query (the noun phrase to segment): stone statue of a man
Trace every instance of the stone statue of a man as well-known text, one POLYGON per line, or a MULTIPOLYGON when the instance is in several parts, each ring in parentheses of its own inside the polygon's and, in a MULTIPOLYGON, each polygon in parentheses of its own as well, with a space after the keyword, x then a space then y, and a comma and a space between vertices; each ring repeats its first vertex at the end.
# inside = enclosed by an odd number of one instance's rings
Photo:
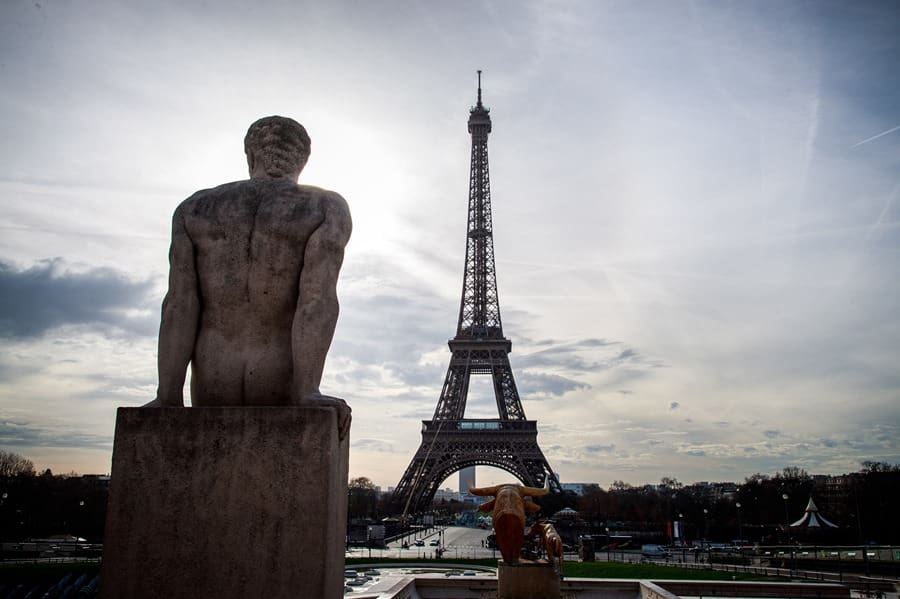
POLYGON ((168 292, 163 302, 158 355, 159 385, 154 407, 183 406, 183 389, 188 363, 192 367, 191 394, 192 406, 291 406, 307 402, 344 403, 319 396, 319 386, 338 315, 336 284, 352 225, 346 201, 335 192, 296 183, 310 153, 310 140, 303 126, 289 118, 274 116, 260 119, 251 125, 244 140, 251 179, 229 183, 193 194, 176 209, 173 218, 168 292))

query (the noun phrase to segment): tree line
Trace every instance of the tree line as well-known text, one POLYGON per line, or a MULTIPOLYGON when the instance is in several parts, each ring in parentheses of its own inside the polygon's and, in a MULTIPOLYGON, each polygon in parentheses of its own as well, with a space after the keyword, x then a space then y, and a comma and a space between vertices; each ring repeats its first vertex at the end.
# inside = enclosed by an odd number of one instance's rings
MULTIPOLYGON (((840 527, 822 542, 850 544, 900 544, 900 512, 895 503, 900 494, 900 465, 868 461, 856 472, 838 476, 812 476, 798 467, 788 467, 772 475, 756 473, 737 483, 698 483, 685 485, 668 476, 657 484, 636 486, 617 480, 607 488, 590 485, 581 496, 570 492, 535 498, 542 508, 541 517, 550 517, 567 507, 578 513, 569 524, 580 534, 637 535, 664 541, 671 538, 671 523, 679 520, 684 539, 725 542, 741 538, 752 543, 772 544, 801 539, 785 525, 801 518, 811 496, 822 514, 840 527)), ((49 470, 38 473, 30 460, 11 452, 0 450, 0 540, 13 541, 67 534, 97 542, 102 541, 109 479, 80 476, 74 473, 55 475, 49 470)), ((390 494, 378 492, 374 483, 366 477, 354 477, 348 483, 348 520, 351 525, 381 522, 384 518, 400 516, 403 506, 392 505, 390 494)), ((430 510, 439 518, 451 523, 458 513, 475 510, 476 505, 439 499, 430 510)))
MULTIPOLYGON (((535 498, 542 508, 540 517, 551 517, 565 508, 576 510, 575 523, 579 534, 636 536, 663 542, 672 539, 675 521, 679 522, 683 540, 726 542, 741 539, 750 543, 771 544, 799 541, 817 541, 788 526, 802 517, 811 497, 822 515, 839 526, 821 537, 824 543, 861 544, 867 543, 900 544, 900 510, 895 505, 900 493, 900 465, 866 460, 857 472, 836 476, 813 476, 794 465, 772 475, 756 473, 739 482, 682 484, 674 478, 665 477, 657 484, 636 486, 616 480, 606 490, 599 485, 590 485, 581 496, 568 492, 535 498)), ((348 516, 351 523, 377 522, 386 517, 399 516, 403 506, 392 505, 390 494, 378 494, 373 482, 364 476, 349 481, 348 516)), ((452 520, 456 514, 474 509, 474 505, 455 501, 437 500, 430 509, 441 518, 452 520)))

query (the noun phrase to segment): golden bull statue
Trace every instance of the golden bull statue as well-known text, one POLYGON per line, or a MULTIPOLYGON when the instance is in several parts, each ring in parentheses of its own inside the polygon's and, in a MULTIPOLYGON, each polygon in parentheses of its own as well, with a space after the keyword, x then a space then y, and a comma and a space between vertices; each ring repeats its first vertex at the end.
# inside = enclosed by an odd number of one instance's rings
POLYGON ((497 543, 504 561, 509 564, 518 563, 521 553, 525 530, 526 512, 535 513, 539 511, 540 507, 528 498, 549 494, 549 477, 547 477, 543 488, 526 487, 518 484, 503 484, 491 487, 468 489, 471 494, 481 496, 491 496, 495 498, 479 506, 479 510, 485 512, 492 511, 493 523, 497 543))

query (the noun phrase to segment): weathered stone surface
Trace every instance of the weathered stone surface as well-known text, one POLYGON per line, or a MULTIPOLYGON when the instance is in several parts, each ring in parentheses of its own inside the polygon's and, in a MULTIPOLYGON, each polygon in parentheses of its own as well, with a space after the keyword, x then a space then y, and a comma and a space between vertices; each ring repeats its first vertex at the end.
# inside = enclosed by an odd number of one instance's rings
POLYGON ((498 599, 559 599, 561 595, 560 577, 555 571, 552 564, 537 562, 521 562, 514 564, 499 562, 498 573, 498 599))
POLYGON ((256 597, 279 599, 310 597, 328 599, 342 597, 348 466, 348 438, 340 438, 337 409, 321 405, 317 407, 281 407, 164 409, 120 408, 118 412, 101 581, 101 598, 222 599, 256 597))
POLYGON ((337 279, 352 226, 347 204, 338 193, 296 183, 310 151, 310 140, 302 126, 285 117, 267 117, 252 124, 244 141, 251 178, 196 192, 177 208, 173 217, 168 291, 162 306, 158 356, 159 386, 154 406, 183 406, 183 389, 188 363, 192 367, 191 398, 194 407, 295 405, 318 396, 323 367, 338 316, 337 279))

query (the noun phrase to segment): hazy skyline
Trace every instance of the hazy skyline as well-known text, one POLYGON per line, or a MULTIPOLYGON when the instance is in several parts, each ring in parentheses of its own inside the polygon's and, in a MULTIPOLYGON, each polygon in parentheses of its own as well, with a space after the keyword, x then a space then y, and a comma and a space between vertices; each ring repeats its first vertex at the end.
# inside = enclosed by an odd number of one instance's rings
MULTIPOLYGON (((108 472, 116 407, 141 405, 154 397, 156 340, 172 210, 195 190, 247 177, 242 142, 247 126, 261 115, 284 114, 304 123, 312 137, 312 155, 300 182, 337 190, 349 203, 355 223, 339 287, 341 312, 321 391, 346 398, 353 408, 350 476, 367 476, 383 487, 396 485, 420 442, 420 420, 432 417, 449 358, 446 342, 455 332, 463 267, 470 139, 465 126, 480 70, 493 125, 489 148, 499 298, 512 363, 526 415, 538 421, 540 446, 563 482, 735 480, 796 465, 813 473, 854 472, 862 460, 900 461, 900 4, 880 2, 274 2, 258 7, 236 2, 7 2, 0 6, 0 203, 0 445, 55 471, 108 472)), ((474 380, 466 416, 496 416, 488 381, 474 380)), ((478 472, 480 485, 498 474, 478 472)))

